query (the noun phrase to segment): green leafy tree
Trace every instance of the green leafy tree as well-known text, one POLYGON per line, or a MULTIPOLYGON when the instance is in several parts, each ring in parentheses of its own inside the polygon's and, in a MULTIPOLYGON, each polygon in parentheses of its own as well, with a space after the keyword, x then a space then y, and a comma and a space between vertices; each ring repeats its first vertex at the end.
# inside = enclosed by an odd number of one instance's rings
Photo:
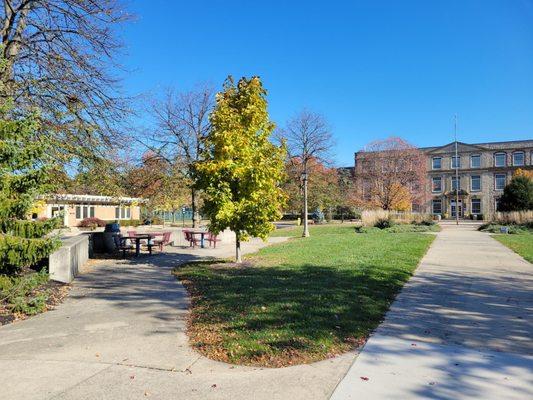
POLYGON ((30 118, 18 120, 5 119, 5 108, 3 113, 0 112, 0 274, 12 274, 18 272, 21 268, 30 266, 47 256, 57 247, 58 243, 55 239, 44 236, 58 226, 59 221, 55 219, 43 221, 27 221, 27 216, 31 209, 37 195, 46 192, 49 167, 46 161, 47 148, 45 144, 37 139, 38 124, 36 118, 30 118))
POLYGON ((241 241, 247 240, 251 236, 265 239, 274 228, 272 221, 280 217, 280 210, 285 197, 279 186, 284 174, 284 162, 285 150, 269 141, 275 125, 270 121, 267 109, 266 91, 258 77, 241 78, 236 86, 230 76, 225 83, 223 92, 217 94, 215 108, 210 117, 211 130, 205 141, 205 149, 202 155, 202 160, 195 164, 196 186, 204 191, 204 213, 210 220, 210 230, 216 234, 228 228, 236 233, 236 261, 241 262, 241 241))
POLYGON ((533 180, 523 175, 520 175, 513 177, 509 184, 505 186, 503 194, 498 205, 498 211, 516 211, 529 210, 533 209, 533 180))

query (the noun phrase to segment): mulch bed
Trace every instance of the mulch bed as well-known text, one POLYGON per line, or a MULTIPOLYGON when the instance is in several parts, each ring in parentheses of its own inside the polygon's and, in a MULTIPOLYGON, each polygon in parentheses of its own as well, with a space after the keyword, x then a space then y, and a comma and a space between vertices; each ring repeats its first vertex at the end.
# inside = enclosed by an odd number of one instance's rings
MULTIPOLYGON (((48 281, 48 282, 36 288, 31 294, 36 295, 45 292, 49 293, 46 303, 46 311, 52 310, 56 306, 62 302, 69 292, 71 285, 53 281, 48 281)), ((32 316, 21 313, 15 313, 10 311, 5 303, 0 303, 0 326, 14 322, 27 319, 32 316)))

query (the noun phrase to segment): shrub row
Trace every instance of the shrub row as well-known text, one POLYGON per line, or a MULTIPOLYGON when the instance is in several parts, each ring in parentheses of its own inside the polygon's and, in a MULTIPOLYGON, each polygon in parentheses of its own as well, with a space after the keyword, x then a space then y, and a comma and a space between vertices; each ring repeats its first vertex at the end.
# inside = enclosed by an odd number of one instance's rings
POLYGON ((102 220, 98 218, 92 217, 90 218, 86 218, 81 221, 78 225, 78 227, 90 228, 103 227, 107 224, 114 223, 118 223, 122 226, 131 226, 135 227, 143 224, 144 221, 138 219, 122 220, 102 220))
POLYGON ((491 217, 491 222, 494 223, 503 225, 510 224, 522 224, 533 223, 533 209, 528 211, 522 211, 502 212, 498 212, 494 213, 491 217))
POLYGON ((54 229, 61 227, 62 221, 60 218, 50 218, 52 219, 38 220, 36 221, 8 219, 0 221, 0 232, 4 232, 5 234, 29 239, 42 237, 54 229))
POLYGON ((106 221, 100 219, 95 217, 90 217, 82 220, 78 225, 78 227, 90 228, 103 227, 106 225, 106 221))
POLYGON ((368 227, 373 226, 379 221, 384 220, 389 220, 396 224, 400 224, 419 223, 426 221, 433 221, 433 216, 429 214, 425 214, 412 212, 401 212, 378 209, 379 210, 366 210, 362 211, 361 218, 363 225, 368 227))
POLYGON ((503 228, 507 228, 509 234, 517 234, 530 232, 533 233, 533 222, 528 222, 521 224, 513 224, 515 223, 510 224, 488 223, 481 225, 478 230, 491 233, 501 233, 503 228))
POLYGON ((397 224, 383 229, 376 227, 367 227, 363 226, 357 227, 355 229, 357 233, 374 233, 379 232, 398 233, 421 232, 435 232, 439 230, 438 225, 431 225, 409 224, 397 224))
POLYGON ((432 220, 422 220, 418 221, 414 220, 409 223, 396 223, 392 218, 388 217, 389 218, 381 218, 375 221, 373 226, 361 226, 356 228, 356 232, 363 233, 368 233, 381 231, 385 231, 391 233, 416 232, 423 232, 438 231, 439 229, 438 225, 432 220))
POLYGON ((34 265, 54 251, 59 247, 60 241, 55 239, 41 238, 28 239, 9 235, 0 235, 0 274, 14 274, 24 267, 28 267, 34 265))

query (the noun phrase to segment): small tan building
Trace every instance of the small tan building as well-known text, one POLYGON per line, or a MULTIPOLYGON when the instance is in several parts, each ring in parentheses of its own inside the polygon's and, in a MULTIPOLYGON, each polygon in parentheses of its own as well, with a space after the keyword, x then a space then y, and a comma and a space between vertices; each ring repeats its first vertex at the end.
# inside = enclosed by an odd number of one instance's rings
POLYGON ((92 217, 107 221, 122 220, 136 220, 140 219, 140 206, 145 199, 137 198, 88 195, 62 194, 54 194, 41 197, 42 204, 33 216, 39 218, 51 218, 63 213, 64 221, 64 226, 72 227, 76 227, 83 219, 92 217))

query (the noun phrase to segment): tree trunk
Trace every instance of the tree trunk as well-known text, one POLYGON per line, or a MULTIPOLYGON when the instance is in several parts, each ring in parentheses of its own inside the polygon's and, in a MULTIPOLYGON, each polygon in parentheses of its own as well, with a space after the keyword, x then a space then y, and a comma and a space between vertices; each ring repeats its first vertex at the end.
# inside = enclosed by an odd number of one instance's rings
POLYGON ((238 232, 236 232, 236 263, 242 263, 242 255, 241 248, 240 233, 238 232))
POLYGON ((192 213, 192 227, 196 229, 199 225, 199 221, 197 207, 196 191, 193 187, 193 189, 191 189, 191 193, 192 213))

